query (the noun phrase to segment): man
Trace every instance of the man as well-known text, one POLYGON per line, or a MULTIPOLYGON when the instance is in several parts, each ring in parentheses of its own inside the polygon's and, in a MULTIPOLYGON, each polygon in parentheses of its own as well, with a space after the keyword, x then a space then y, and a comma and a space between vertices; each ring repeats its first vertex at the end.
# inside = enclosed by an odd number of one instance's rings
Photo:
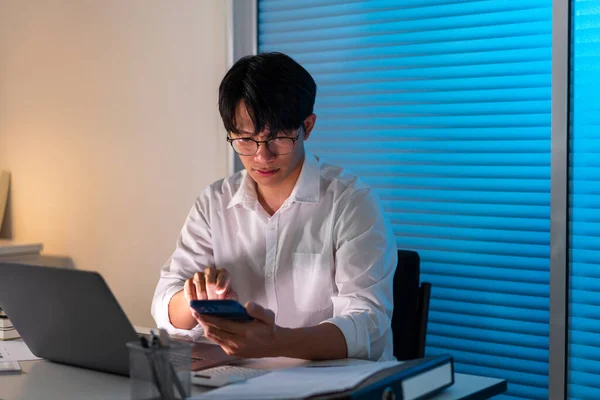
POLYGON ((316 360, 348 357, 381 360, 393 360, 391 321, 393 304, 392 285, 397 259, 395 238, 373 191, 355 176, 339 167, 324 163, 304 149, 304 141, 308 140, 317 120, 313 110, 317 86, 308 72, 291 58, 281 53, 268 53, 241 59, 227 73, 219 87, 219 110, 228 134, 227 139, 240 158, 245 170, 209 186, 196 200, 180 234, 175 251, 163 269, 153 300, 152 312, 158 326, 166 328, 171 334, 184 335, 194 339, 203 335, 223 348, 228 354, 249 357, 283 356, 316 360), (196 314, 188 305, 192 299, 238 299, 256 320, 249 323, 240 323, 196 314))

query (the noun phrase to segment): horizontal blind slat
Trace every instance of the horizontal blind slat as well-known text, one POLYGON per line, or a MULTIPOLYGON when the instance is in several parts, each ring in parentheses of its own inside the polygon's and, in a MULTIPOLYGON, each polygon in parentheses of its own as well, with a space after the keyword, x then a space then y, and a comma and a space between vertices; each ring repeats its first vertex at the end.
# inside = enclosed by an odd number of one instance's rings
MULTIPOLYGON (((425 105, 429 106, 436 105, 450 106, 455 104, 472 107, 481 104, 488 106, 502 106, 501 102, 513 102, 515 97, 527 100, 516 103, 523 107, 531 107, 530 111, 537 109, 538 104, 533 101, 542 100, 545 106, 549 95, 547 87, 537 88, 533 87, 497 90, 493 89, 484 91, 479 88, 472 90, 435 91, 431 89, 426 92, 415 92, 407 91, 405 86, 403 92, 362 94, 350 97, 330 96, 321 96, 316 102, 316 107, 327 108, 345 107, 354 108, 367 106, 371 108, 394 105, 404 107, 411 104, 417 104, 412 107, 425 105)), ((336 86, 327 87, 327 94, 336 90, 336 86)), ((346 89, 348 85, 339 85, 346 89)), ((372 82, 369 89, 373 89, 372 82)), ((385 85, 387 90, 389 90, 389 86, 385 85)))
MULTIPOLYGON (((445 312, 475 316, 485 316, 505 319, 509 320, 524 321, 547 323, 549 319, 549 310, 537 310, 527 307, 527 313, 524 313, 524 308, 511 307, 495 305, 487 305, 479 304, 475 307, 471 304, 466 304, 463 302, 445 300, 444 302, 438 302, 430 309, 434 311, 445 312)), ((490 290, 494 290, 492 287, 490 290)))
MULTIPOLYGON (((370 69, 395 68, 420 65, 424 67, 469 65, 481 67, 489 64, 538 61, 542 59, 550 60, 550 52, 551 48, 549 43, 535 43, 527 47, 516 50, 511 48, 483 49, 467 51, 452 51, 438 54, 416 53, 407 53, 400 56, 396 51, 389 50, 387 54, 377 55, 372 52, 365 53, 357 52, 350 54, 344 54, 343 59, 347 62, 340 67, 339 61, 333 58, 321 59, 316 56, 309 56, 301 54, 296 55, 295 59, 307 68, 316 72, 331 72, 344 69, 344 65, 353 65, 353 69, 370 69)), ((267 48, 263 51, 273 51, 277 49, 267 48)))
POLYGON ((443 214, 451 214, 459 216, 509 217, 516 218, 524 218, 548 221, 545 219, 549 212, 549 206, 509 205, 499 205, 492 207, 486 204, 468 203, 455 203, 428 201, 411 201, 405 200, 399 207, 396 200, 382 200, 382 204, 387 214, 392 216, 396 213, 414 212, 425 213, 430 213, 438 215, 443 214))
POLYGON ((514 231, 516 227, 521 227, 521 231, 536 232, 547 232, 549 228, 549 221, 542 219, 534 219, 501 217, 477 216, 468 216, 457 214, 448 215, 442 214, 410 213, 404 210, 399 212, 389 212, 388 215, 392 223, 403 224, 411 224, 443 226, 458 226, 468 228, 475 228, 492 229, 514 231))
POLYGON ((482 367, 501 369, 526 373, 530 373, 540 375, 542 376, 548 373, 548 368, 547 363, 529 360, 526 361, 521 358, 517 359, 498 355, 491 355, 467 352, 459 349, 454 349, 449 346, 439 347, 432 347, 431 351, 442 352, 440 353, 451 351, 456 360, 460 362, 464 360, 469 360, 469 362, 482 367))
POLYGON ((329 115, 334 115, 338 117, 359 118, 366 117, 386 117, 400 114, 405 115, 425 115, 429 116, 438 115, 486 115, 486 116, 498 114, 510 115, 531 114, 545 114, 550 105, 550 101, 527 100, 510 102, 505 101, 499 102, 472 102, 466 101, 459 104, 455 103, 424 102, 420 103, 412 103, 397 101, 393 104, 378 104, 368 105, 364 103, 356 105, 338 104, 321 105, 321 110, 329 115))
MULTIPOLYGON (((401 33, 389 32, 374 35, 371 29, 366 31, 357 27, 343 36, 320 32, 321 36, 317 43, 307 42, 290 33, 287 40, 283 39, 280 34, 270 40, 262 37, 260 44, 266 47, 275 44, 281 52, 298 54, 318 52, 345 51, 356 49, 376 48, 386 53, 385 47, 397 48, 402 45, 402 52, 421 52, 440 44, 450 47, 444 50, 452 50, 452 47, 459 48, 463 51, 472 47, 487 49, 513 47, 509 41, 521 37, 526 41, 525 46, 530 46, 534 43, 542 43, 547 46, 545 35, 539 33, 550 32, 545 22, 535 21, 516 25, 513 21, 503 25, 471 27, 456 29, 421 31, 405 31, 401 33)), ((382 24, 377 27, 383 28, 382 24)))
MULTIPOLYGON (((481 166, 485 165, 500 166, 549 166, 550 164, 546 154, 540 153, 523 154, 522 157, 512 157, 512 161, 508 158, 517 153, 484 153, 480 154, 472 153, 449 153, 439 152, 417 153, 406 152, 391 154, 384 153, 376 154, 345 154, 340 152, 334 153, 322 157, 325 162, 335 160, 345 165, 349 165, 350 170, 354 164, 365 164, 406 163, 432 165, 468 165, 481 166)), ((307 141, 306 147, 320 147, 328 148, 321 143, 313 145, 307 141)), ((592 198, 584 196, 579 196, 579 201, 592 200, 592 198)), ((508 194, 511 196, 517 195, 515 194, 508 194)), ((573 197, 577 201, 578 197, 573 197)), ((589 204, 594 205, 593 201, 589 204)))
MULTIPOLYGON (((408 95, 414 96, 415 101, 432 96, 445 94, 449 96, 462 94, 466 96, 470 93, 479 94, 490 92, 491 95, 502 93, 508 96, 512 93, 513 99, 523 97, 523 89, 529 95, 540 97, 540 93, 546 93, 546 98, 551 95, 547 83, 551 72, 545 69, 532 68, 522 75, 516 75, 514 68, 509 68, 505 65, 500 66, 491 64, 484 67, 477 65, 441 66, 421 67, 409 66, 402 68, 383 70, 379 69, 369 70, 361 70, 339 71, 335 74, 328 73, 314 74, 319 83, 319 96, 317 103, 321 101, 348 101, 352 100, 338 95, 345 94, 365 95, 390 93, 397 96, 408 95), (481 76, 481 68, 490 71, 489 75, 481 76)), ((531 63, 510 63, 516 68, 521 65, 531 63)), ((462 101, 461 97, 455 97, 456 101, 462 101)))
POLYGON ((548 349, 533 349, 529 347, 524 347, 516 345, 511 345, 497 344, 493 347, 486 343, 476 340, 471 340, 459 338, 450 338, 442 336, 430 335, 427 339, 432 347, 440 348, 459 349, 463 351, 471 352, 483 355, 488 355, 495 356, 499 352, 505 356, 521 360, 525 362, 533 361, 546 362, 548 359, 548 349))
POLYGON ((428 335, 437 335, 440 337, 454 337, 481 341, 492 345, 496 343, 519 346, 526 346, 531 348, 547 350, 549 342, 548 338, 544 338, 537 335, 523 333, 505 332, 500 332, 496 330, 490 330, 470 327, 452 326, 452 332, 447 332, 446 325, 433 322, 428 323, 428 335))
MULTIPOLYGON (((478 279, 503 280, 510 282, 517 282, 549 285, 548 277, 541 274, 535 269, 529 269, 527 264, 523 265, 523 268, 516 268, 512 269, 493 267, 482 265, 473 266, 461 264, 436 263, 425 260, 422 262, 427 266, 428 275, 462 277, 478 279)), ((495 304, 509 305, 503 302, 495 304)), ((525 307, 524 305, 519 305, 520 308, 525 307)))
POLYGON ((259 11, 260 23, 258 27, 259 38, 274 33, 303 32, 318 24, 320 29, 326 31, 332 28, 349 25, 358 26, 369 26, 375 23, 382 24, 388 21, 407 30, 411 29, 451 29, 457 26, 488 25, 501 24, 512 19, 516 21, 547 20, 550 16, 551 8, 542 3, 525 7, 512 5, 508 2, 489 2, 481 1, 462 4, 447 4, 443 7, 434 7, 432 3, 421 4, 425 7, 398 7, 398 3, 393 7, 386 7, 382 4, 386 9, 378 12, 372 8, 360 3, 345 5, 335 9, 313 8, 308 7, 298 10, 286 12, 279 12, 271 14, 263 9, 259 11), (353 7, 362 7, 355 12, 351 11, 353 7))
MULTIPOLYGON (((549 286, 546 284, 520 282, 517 286, 515 282, 505 281, 500 281, 492 279, 478 279, 467 277, 458 277, 445 275, 443 276, 427 273, 422 273, 422 279, 429 282, 437 287, 444 288, 454 288, 475 291, 480 291, 482 287, 486 287, 489 292, 521 295, 524 296, 536 296, 542 298, 548 295, 549 286)), ((485 311, 486 307, 481 307, 481 312, 485 311)), ((435 310, 435 305, 431 307, 435 310)))
POLYGON ((399 33, 396 21, 387 22, 383 21, 377 24, 361 25, 344 25, 316 32, 312 31, 304 32, 300 39, 296 32, 292 31, 278 32, 270 34, 264 33, 260 35, 260 46, 268 46, 276 44, 279 48, 287 52, 294 51, 302 52, 308 50, 307 41, 316 45, 315 50, 326 48, 338 48, 346 46, 356 46, 362 43, 384 44, 398 42, 434 42, 438 43, 457 40, 537 35, 541 32, 548 32, 548 25, 544 22, 527 12, 505 14, 505 21, 498 21, 492 25, 486 25, 481 23, 459 27, 462 21, 457 19, 453 28, 443 29, 435 26, 431 28, 424 28, 422 21, 404 21, 403 28, 399 33))
POLYGON ((281 20, 280 15, 276 12, 294 10, 304 10, 310 7, 309 10, 316 10, 320 14, 328 14, 338 15, 343 11, 347 14, 356 14, 363 15, 367 12, 371 12, 383 9, 388 10, 400 8, 409 8, 421 7, 429 5, 449 5, 464 2, 473 2, 479 0, 428 0, 426 4, 421 0, 406 0, 402 2, 401 7, 396 0, 379 0, 370 4, 364 4, 364 1, 358 0, 353 0, 345 1, 341 5, 339 0, 306 0, 299 2, 296 0, 261 0, 258 4, 259 10, 263 18, 271 13, 275 12, 273 23, 281 20))

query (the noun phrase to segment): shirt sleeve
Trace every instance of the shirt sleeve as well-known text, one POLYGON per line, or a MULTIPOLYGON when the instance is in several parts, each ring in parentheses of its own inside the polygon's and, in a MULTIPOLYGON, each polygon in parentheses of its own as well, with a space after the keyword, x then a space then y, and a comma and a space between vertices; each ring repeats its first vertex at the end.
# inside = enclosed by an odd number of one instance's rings
POLYGON ((397 262, 397 248, 391 226, 385 217, 378 199, 369 189, 360 189, 351 194, 340 207, 334 228, 335 251, 335 283, 339 292, 332 299, 334 307, 334 316, 323 322, 335 324, 342 332, 346 340, 348 357, 375 360, 393 359, 390 343, 392 342, 391 319, 393 311, 393 278, 397 262))
POLYGON ((208 197, 205 193, 197 199, 188 215, 177 240, 176 247, 172 255, 160 271, 160 278, 154 294, 151 309, 152 315, 158 327, 163 328, 170 334, 187 339, 196 340, 204 335, 202 329, 199 325, 190 330, 179 329, 174 327, 170 320, 168 310, 169 303, 175 294, 183 289, 185 281, 197 272, 203 271, 206 266, 214 265, 211 231, 207 215, 208 203, 208 197))

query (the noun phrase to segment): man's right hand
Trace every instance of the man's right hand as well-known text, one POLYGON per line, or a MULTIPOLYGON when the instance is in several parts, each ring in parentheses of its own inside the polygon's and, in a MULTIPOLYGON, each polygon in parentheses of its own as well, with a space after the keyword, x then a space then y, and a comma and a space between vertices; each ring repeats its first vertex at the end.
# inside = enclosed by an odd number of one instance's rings
POLYGON ((226 269, 217 269, 214 267, 207 267, 201 272, 195 273, 193 277, 186 280, 184 287, 184 296, 188 303, 192 300, 220 300, 225 299, 238 300, 237 293, 232 288, 229 274, 226 269))
POLYGON ((176 328, 190 330, 196 326, 197 322, 193 315, 193 310, 189 305, 191 300, 214 300, 225 299, 238 300, 237 293, 232 290, 229 274, 225 269, 217 269, 213 267, 207 267, 201 272, 194 274, 194 276, 186 280, 184 285, 184 289, 176 293, 172 298, 168 306, 169 318, 172 325, 176 328))

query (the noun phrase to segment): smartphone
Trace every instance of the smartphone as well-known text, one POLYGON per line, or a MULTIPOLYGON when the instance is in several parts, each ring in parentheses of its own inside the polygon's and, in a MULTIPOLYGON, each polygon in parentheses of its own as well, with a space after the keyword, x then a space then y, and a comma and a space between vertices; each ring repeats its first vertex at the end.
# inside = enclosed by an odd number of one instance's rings
POLYGON ((238 302, 234 300, 191 300, 190 305, 198 314, 212 316, 226 319, 238 322, 248 322, 254 320, 254 318, 248 314, 244 306, 243 306, 238 302))

